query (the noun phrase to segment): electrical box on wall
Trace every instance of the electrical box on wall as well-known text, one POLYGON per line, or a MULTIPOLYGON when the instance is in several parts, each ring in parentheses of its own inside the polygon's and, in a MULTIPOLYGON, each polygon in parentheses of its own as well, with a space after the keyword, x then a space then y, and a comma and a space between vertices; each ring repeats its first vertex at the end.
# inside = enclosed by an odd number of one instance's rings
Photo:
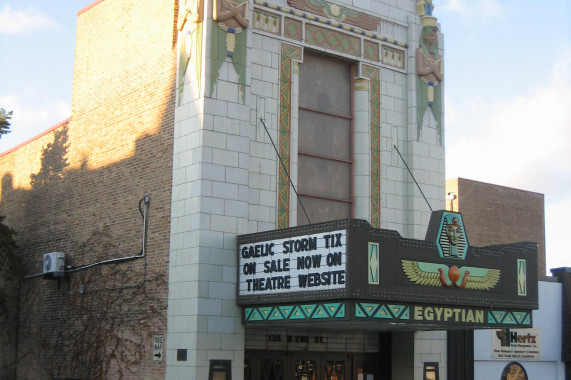
POLYGON ((44 278, 59 278, 64 277, 65 273, 65 253, 61 252, 53 252, 44 254, 43 263, 43 268, 42 272, 44 278))

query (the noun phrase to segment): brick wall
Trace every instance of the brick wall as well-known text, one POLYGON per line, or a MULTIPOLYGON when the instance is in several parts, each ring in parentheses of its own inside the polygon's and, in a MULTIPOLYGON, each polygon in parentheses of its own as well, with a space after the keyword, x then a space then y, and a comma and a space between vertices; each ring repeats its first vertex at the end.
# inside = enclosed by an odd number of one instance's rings
POLYGON ((16 238, 28 277, 42 272, 42 254, 55 251, 65 252, 68 264, 75 268, 104 260, 137 255, 141 252, 143 224, 138 207, 140 199, 147 193, 150 197, 146 258, 119 264, 103 265, 74 272, 59 281, 30 277, 23 281, 19 304, 17 377, 28 378, 64 377, 83 378, 113 378, 121 374, 133 378, 164 378, 165 362, 153 361, 152 352, 153 335, 166 335, 167 277, 170 224, 176 52, 176 0, 107 0, 97 2, 78 14, 77 34, 71 119, 32 141, 0 156, 0 175, 2 179, 0 215, 6 215, 6 223, 18 232, 16 238))
POLYGON ((458 198, 451 203, 447 201, 446 209, 461 212, 468 237, 470 245, 477 246, 483 246, 527 241, 538 243, 538 274, 543 277, 546 273, 545 252, 545 228, 544 195, 528 191, 490 184, 461 178, 446 180, 446 193, 454 192, 458 198))

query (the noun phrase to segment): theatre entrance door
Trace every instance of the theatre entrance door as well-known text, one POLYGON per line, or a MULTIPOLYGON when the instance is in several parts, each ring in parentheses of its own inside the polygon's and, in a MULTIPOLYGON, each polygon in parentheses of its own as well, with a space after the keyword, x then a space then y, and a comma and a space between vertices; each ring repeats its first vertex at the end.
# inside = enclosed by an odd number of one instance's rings
POLYGON ((246 351, 244 371, 244 380, 382 380, 381 373, 383 369, 379 367, 378 354, 359 354, 304 352, 279 352, 257 351, 246 351))

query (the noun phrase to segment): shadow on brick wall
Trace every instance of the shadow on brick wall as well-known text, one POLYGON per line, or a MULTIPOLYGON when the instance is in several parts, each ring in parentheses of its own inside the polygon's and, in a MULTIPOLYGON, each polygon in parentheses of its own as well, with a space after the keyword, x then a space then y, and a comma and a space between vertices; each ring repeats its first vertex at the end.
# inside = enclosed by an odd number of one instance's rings
MULTIPOLYGON (((4 168, 0 214, 8 215, 10 224, 17 232, 18 253, 22 257, 27 277, 20 286, 12 289, 11 318, 0 321, 0 339, 7 343, 0 350, 0 378, 75 378, 79 379, 164 377, 164 362, 152 361, 152 335, 166 333, 167 284, 172 166, 173 116, 168 112, 156 122, 162 125, 158 133, 138 138, 133 156, 104 167, 89 170, 85 156, 80 163, 70 161, 69 156, 74 143, 68 136, 74 120, 52 132, 53 140, 43 145, 37 154, 41 156, 41 168, 29 174, 29 189, 15 188, 13 174, 4 168), (147 194, 151 199, 148 216, 147 256, 130 261, 96 266, 69 273, 61 279, 49 280, 42 277, 43 254, 50 252, 64 252, 70 269, 121 257, 141 254, 143 222, 139 200, 147 194)), ((164 107, 175 111, 172 97, 164 107)))
POLYGON ((39 172, 30 176, 31 180, 30 183, 33 190, 41 186, 44 186, 55 181, 62 181, 64 174, 64 172, 68 165, 67 155, 69 146, 68 137, 68 123, 59 130, 56 130, 54 134, 54 141, 48 144, 43 148, 41 162, 41 168, 39 172))

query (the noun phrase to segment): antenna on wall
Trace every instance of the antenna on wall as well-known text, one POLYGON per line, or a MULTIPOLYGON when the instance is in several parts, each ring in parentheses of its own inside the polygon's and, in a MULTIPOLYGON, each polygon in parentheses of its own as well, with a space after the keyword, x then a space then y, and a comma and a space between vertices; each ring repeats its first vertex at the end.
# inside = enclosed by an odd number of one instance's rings
POLYGON ((403 157, 400 152, 396 146, 397 145, 393 145, 395 150, 396 150, 401 159, 416 185, 422 195, 430 210, 432 212, 433 210, 430 205, 425 195, 419 185, 414 176, 403 157))
POLYGON ((307 219, 309 224, 311 224, 311 222, 307 212, 300 198, 296 188, 292 181, 289 173, 284 163, 270 134, 268 129, 265 124, 265 123, 261 117, 260 120, 270 140, 283 169, 286 173, 288 180, 292 187, 294 191, 302 209, 307 219))

